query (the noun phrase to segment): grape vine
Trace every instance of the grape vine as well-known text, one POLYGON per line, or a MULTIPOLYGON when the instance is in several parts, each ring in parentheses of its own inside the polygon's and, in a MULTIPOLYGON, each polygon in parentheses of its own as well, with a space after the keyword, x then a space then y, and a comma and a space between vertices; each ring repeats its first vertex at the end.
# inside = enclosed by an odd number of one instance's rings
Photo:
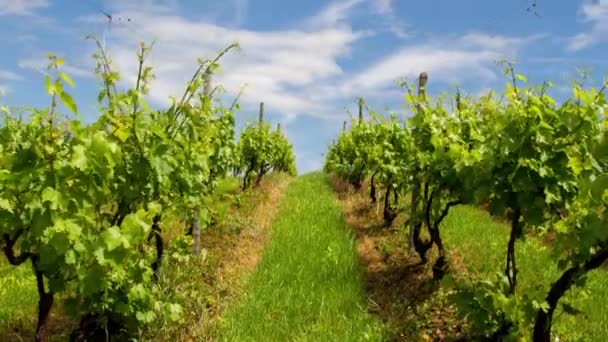
POLYGON ((36 341, 44 341, 46 320, 57 296, 64 298, 71 314, 80 319, 79 327, 72 333, 73 340, 87 340, 100 336, 132 335, 140 327, 162 319, 173 321, 181 319, 183 309, 177 303, 163 302, 155 280, 161 264, 164 245, 161 233, 161 217, 169 208, 191 210, 204 206, 204 199, 210 195, 218 180, 231 168, 234 150, 234 120, 232 111, 219 106, 213 106, 208 92, 201 92, 207 74, 218 66, 218 59, 235 45, 231 45, 214 60, 200 62, 180 101, 174 99, 170 108, 163 111, 153 110, 144 100, 153 78, 152 68, 144 63, 150 49, 142 43, 138 55, 138 71, 134 87, 124 90, 119 87, 120 76, 114 69, 110 58, 97 42, 99 49, 94 56, 97 63, 96 72, 101 82, 99 119, 91 125, 82 125, 76 103, 65 88, 75 84, 61 69, 63 59, 49 54, 49 72, 45 79, 46 90, 50 97, 50 107, 30 110, 25 120, 17 117, 4 107, 4 121, 0 129, 1 148, 0 155, 0 232, 3 252, 12 266, 30 262, 36 279, 39 299, 36 341))
POLYGON ((442 279, 449 270, 439 227, 453 206, 464 204, 473 205, 487 204, 492 214, 509 217, 511 224, 510 238, 506 248, 506 266, 497 282, 482 282, 472 287, 464 287, 452 298, 459 304, 460 314, 473 320, 473 329, 486 337, 531 336, 532 325, 534 341, 549 341, 552 315, 560 298, 575 284, 579 285, 587 272, 600 266, 606 259, 606 239, 608 232, 604 219, 605 204, 604 199, 606 163, 605 121, 598 119, 606 108, 604 88, 586 90, 575 83, 572 98, 560 104, 546 93, 552 84, 547 82, 537 87, 525 87, 526 77, 516 73, 512 64, 505 62, 505 74, 509 79, 503 98, 498 100, 492 92, 478 99, 463 98, 458 90, 454 95, 440 96, 436 102, 426 96, 428 74, 422 72, 418 81, 418 94, 405 81, 406 97, 413 114, 401 124, 394 118, 387 120, 373 114, 368 122, 362 118, 349 129, 345 128, 329 147, 324 167, 324 171, 343 178, 358 190, 366 177, 371 177, 370 198, 375 203, 378 182, 385 184, 385 221, 390 222, 392 213, 407 209, 410 246, 426 264, 429 249, 436 247, 439 254, 433 266, 434 279, 442 279), (564 273, 553 285, 549 293, 517 293, 518 269, 514 245, 530 231, 548 230, 555 230, 559 238, 551 247, 564 273), (394 191, 394 199, 411 195, 407 208, 390 205, 388 199, 390 191, 394 191), (428 232, 429 240, 422 240, 422 227, 428 232))

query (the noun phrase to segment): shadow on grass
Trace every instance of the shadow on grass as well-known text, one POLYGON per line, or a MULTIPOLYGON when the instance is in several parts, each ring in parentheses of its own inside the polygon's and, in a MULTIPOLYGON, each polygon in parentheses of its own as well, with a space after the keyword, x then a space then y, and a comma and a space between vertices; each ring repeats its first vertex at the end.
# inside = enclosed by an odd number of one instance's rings
POLYGON ((436 251, 429 252, 429 264, 421 264, 418 257, 409 253, 407 249, 407 236, 403 228, 405 220, 404 215, 399 215, 390 228, 384 227, 381 207, 371 204, 367 191, 367 181, 358 193, 345 182, 335 177, 328 177, 328 181, 336 193, 346 221, 351 228, 357 241, 357 249, 361 263, 364 267, 365 287, 368 303, 368 311, 380 317, 390 328, 390 341, 464 341, 462 323, 456 319, 456 310, 448 300, 448 292, 433 280, 431 267, 436 256, 436 251))

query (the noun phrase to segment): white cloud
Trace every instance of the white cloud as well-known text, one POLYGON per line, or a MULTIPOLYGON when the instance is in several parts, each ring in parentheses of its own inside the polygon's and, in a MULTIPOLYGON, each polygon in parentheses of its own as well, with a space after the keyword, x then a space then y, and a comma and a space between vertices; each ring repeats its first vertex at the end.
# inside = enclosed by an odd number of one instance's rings
MULTIPOLYGON (((22 81, 23 77, 13 72, 4 70, 0 70, 0 82, 13 81, 22 81)), ((1 83, 0 84, 0 96, 6 95, 9 91, 10 93, 11 89, 8 85, 1 83)))
POLYGON ((317 14, 307 20, 308 25, 315 27, 334 27, 341 24, 344 24, 347 20, 352 11, 357 5, 361 4, 366 0, 343 0, 341 1, 334 1, 324 8, 317 14))
POLYGON ((308 114, 314 115, 322 111, 327 104, 312 101, 314 90, 318 83, 341 77, 344 73, 336 59, 349 53, 350 47, 363 35, 347 27, 320 27, 308 30, 298 29, 259 32, 250 30, 233 29, 199 21, 190 20, 173 15, 129 12, 119 12, 123 16, 133 18, 135 30, 118 29, 113 31, 114 39, 108 39, 109 51, 125 78, 133 82, 135 78, 136 62, 134 54, 136 47, 133 43, 142 39, 156 42, 149 59, 157 77, 151 89, 151 98, 158 103, 168 103, 168 96, 182 93, 187 80, 196 67, 197 57, 209 58, 236 40, 242 48, 241 52, 230 52, 220 63, 226 72, 215 79, 215 83, 219 83, 234 97, 245 83, 247 87, 241 99, 246 109, 248 104, 254 108, 261 101, 266 102, 268 110, 280 111, 284 115, 308 114))
POLYGON ((376 91, 385 91, 395 87, 395 83, 400 76, 409 78, 416 77, 421 71, 426 71, 432 80, 436 80, 448 83, 461 83, 467 81, 476 81, 480 86, 496 79, 496 71, 495 62, 501 59, 513 59, 523 45, 537 38, 533 37, 525 39, 501 36, 492 36, 481 33, 470 33, 456 39, 444 39, 424 44, 407 46, 399 50, 342 83, 339 90, 343 95, 356 93, 365 94, 376 91))
MULTIPOLYGON (((30 69, 42 72, 45 70, 49 62, 43 58, 26 58, 18 61, 18 67, 25 69, 30 69)), ((62 67, 61 65, 61 70, 73 77, 78 77, 89 78, 94 77, 93 70, 94 69, 88 70, 80 66, 76 66, 66 62, 62 67)), ((1 79, 1 73, 0 76, 1 79)))
POLYGON ((48 0, 0 0, 0 15, 27 15, 31 14, 34 10, 42 8, 47 7, 49 4, 48 0))
POLYGON ((0 70, 0 80, 17 81, 23 80, 23 77, 13 72, 4 70, 0 70))
POLYGON ((375 0, 373 5, 375 9, 378 13, 385 14, 393 13, 393 5, 392 0, 375 0))
MULTIPOLYGON (((255 112, 260 101, 264 101, 268 112, 280 114, 289 121, 299 115, 309 115, 327 119, 345 115, 343 105, 358 96, 386 100, 399 98, 395 80, 401 76, 413 76, 424 70, 429 72, 433 81, 456 82, 475 80, 480 83, 493 80, 495 76, 494 60, 510 58, 528 39, 473 33, 407 46, 377 61, 364 70, 345 72, 339 62, 366 33, 351 29, 348 16, 365 0, 347 0, 331 3, 298 28, 269 31, 258 31, 232 28, 199 20, 185 19, 168 10, 170 1, 162 1, 150 11, 133 10, 133 3, 139 1, 154 2, 150 0, 132 0, 122 9, 117 6, 116 16, 132 18, 131 27, 115 26, 108 37, 109 52, 127 82, 134 82, 137 63, 135 56, 138 41, 155 42, 149 61, 154 68, 156 79, 152 85, 150 96, 156 104, 168 104, 169 96, 181 95, 187 81, 196 67, 197 57, 210 58, 234 41, 240 42, 241 52, 230 52, 220 63, 225 72, 214 79, 214 83, 222 85, 231 97, 236 95, 243 85, 247 85, 241 100, 243 109, 255 112)), ((80 18, 82 22, 93 18, 80 18)), ((387 2, 380 6, 392 5, 387 2)))
POLYGON ((591 29, 586 32, 580 33, 570 38, 567 47, 569 50, 574 51, 582 49, 598 43, 608 41, 608 0, 595 0, 585 2, 581 7, 580 12, 583 18, 583 22, 591 24, 591 29))

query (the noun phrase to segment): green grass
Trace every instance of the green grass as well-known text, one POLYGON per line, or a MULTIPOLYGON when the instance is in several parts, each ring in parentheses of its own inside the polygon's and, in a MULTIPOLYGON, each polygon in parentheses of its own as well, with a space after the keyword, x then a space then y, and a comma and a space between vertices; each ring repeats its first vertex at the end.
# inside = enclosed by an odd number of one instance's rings
POLYGON ((290 184, 273 227, 271 240, 257 269, 249 280, 244 297, 227 315, 223 328, 222 340, 233 341, 338 341, 383 340, 384 328, 376 318, 367 313, 363 285, 363 270, 358 260, 354 240, 334 199, 334 195, 324 176, 319 172, 298 177, 290 184))
MULTIPOLYGON (((460 206, 452 209, 442 225, 442 236, 447 246, 455 248, 469 271, 478 273, 482 275, 491 275, 504 269, 509 230, 509 226, 495 221, 485 212, 479 209, 465 206, 460 206)), ((608 334, 608 274, 605 269, 599 269, 590 273, 586 288, 591 292, 589 297, 582 296, 577 289, 571 290, 566 300, 587 314, 587 318, 579 316, 572 316, 564 313, 560 316, 561 308, 553 317, 558 317, 554 322, 553 333, 559 335, 562 341, 577 341, 581 340, 596 341, 605 341, 608 334)), ((518 293, 531 292, 538 290, 546 294, 551 284, 558 279, 561 273, 558 269, 555 262, 551 257, 549 248, 535 238, 529 238, 524 241, 518 241, 516 245, 516 255, 519 269, 518 288, 518 293)))
POLYGON ((31 331, 33 328, 32 319, 36 317, 38 296, 36 288, 36 282, 29 262, 23 264, 18 267, 10 265, 5 258, 4 254, 0 254, 0 339, 14 331, 31 331))

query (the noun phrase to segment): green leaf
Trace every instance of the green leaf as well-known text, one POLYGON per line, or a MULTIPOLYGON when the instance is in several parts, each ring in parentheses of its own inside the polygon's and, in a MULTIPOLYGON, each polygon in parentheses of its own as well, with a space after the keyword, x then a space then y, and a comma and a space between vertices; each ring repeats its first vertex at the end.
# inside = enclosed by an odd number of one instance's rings
POLYGON ((49 187, 46 187, 43 191, 41 195, 42 202, 44 203, 46 202, 50 202, 50 208, 54 210, 58 208, 60 200, 61 200, 61 194, 53 188, 49 187))
POLYGON ((519 80, 525 83, 526 81, 527 83, 527 78, 524 76, 520 74, 515 74, 515 77, 519 80))
POLYGON ((45 88, 48 94, 52 94, 51 95, 55 93, 55 89, 52 83, 50 75, 46 75, 44 78, 45 88))
POLYGON ((103 233, 102 232, 103 241, 104 241, 108 251, 112 251, 121 246, 123 242, 123 238, 118 228, 119 227, 113 226, 103 233))
POLYGON ((145 323, 149 323, 153 322, 156 317, 156 316, 153 311, 142 312, 138 311, 136 314, 136 316, 137 320, 145 323))
POLYGON ((150 226, 146 222, 142 220, 135 214, 130 214, 124 219, 121 225, 121 229, 122 233, 126 236, 132 241, 143 240, 145 236, 150 230, 150 226))
POLYGON ((71 166, 80 170, 83 171, 86 169, 87 165, 87 161, 86 151, 85 147, 81 145, 78 145, 74 147, 74 148, 71 161, 70 162, 70 166, 71 166))
POLYGON ((178 304, 177 304, 170 303, 165 306, 166 315, 168 316, 170 321, 175 322, 179 321, 183 316, 183 308, 178 304))
POLYGON ((12 208, 11 204, 8 200, 4 198, 0 198, 0 209, 3 209, 11 213, 13 213, 14 212, 12 208))
POLYGON ((75 85, 74 81, 64 72, 60 72, 59 75, 62 80, 67 83, 71 86, 74 87, 75 85))
POLYGON ((76 104, 72 97, 69 93, 63 91, 63 92, 60 93, 60 98, 65 106, 72 112, 76 115, 78 113, 76 104))

